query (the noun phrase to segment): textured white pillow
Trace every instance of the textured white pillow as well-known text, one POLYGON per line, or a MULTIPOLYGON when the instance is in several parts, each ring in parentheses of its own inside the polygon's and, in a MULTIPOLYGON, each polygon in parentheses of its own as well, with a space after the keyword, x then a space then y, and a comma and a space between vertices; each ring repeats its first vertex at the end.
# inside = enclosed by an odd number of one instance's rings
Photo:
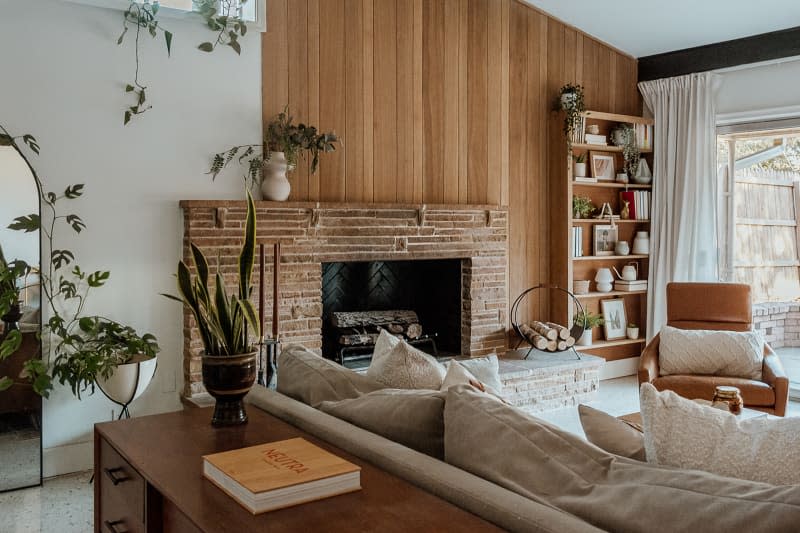
POLYGON ((419 350, 384 330, 380 331, 370 365, 367 370, 367 376, 391 388, 410 389, 422 389, 439 390, 444 379, 446 371, 444 366, 433 357, 419 350))
POLYGON ((447 371, 440 389, 442 391, 446 391, 451 387, 459 385, 470 385, 477 390, 487 393, 503 401, 502 397, 496 389, 479 379, 464 366, 462 361, 449 360, 446 367, 447 371))
POLYGON ((730 413, 683 398, 671 391, 660 392, 649 383, 643 383, 640 390, 640 398, 646 456, 649 463, 701 470, 725 476, 780 485, 800 484, 800 418, 753 418, 741 421, 730 413))
POLYGON ((485 385, 492 388, 497 392, 501 392, 503 387, 499 375, 499 363, 497 355, 494 354, 486 357, 463 359, 456 361, 464 367, 476 378, 485 385))
POLYGON ((707 330, 685 330, 664 325, 660 334, 659 359, 660 375, 681 374, 699 374, 738 377, 757 380, 761 380, 764 351, 764 340, 760 333, 753 331, 742 332, 707 330))

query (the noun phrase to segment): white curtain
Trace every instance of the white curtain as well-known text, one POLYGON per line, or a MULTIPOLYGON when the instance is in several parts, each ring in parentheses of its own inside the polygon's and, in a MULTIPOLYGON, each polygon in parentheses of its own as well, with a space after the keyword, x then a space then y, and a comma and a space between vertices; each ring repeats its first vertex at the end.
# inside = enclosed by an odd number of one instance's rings
POLYGON ((654 161, 651 218, 651 252, 649 268, 647 341, 659 332, 666 321, 666 284, 672 281, 717 281, 717 207, 715 105, 715 95, 720 79, 712 73, 700 73, 639 83, 639 89, 654 116, 654 161))

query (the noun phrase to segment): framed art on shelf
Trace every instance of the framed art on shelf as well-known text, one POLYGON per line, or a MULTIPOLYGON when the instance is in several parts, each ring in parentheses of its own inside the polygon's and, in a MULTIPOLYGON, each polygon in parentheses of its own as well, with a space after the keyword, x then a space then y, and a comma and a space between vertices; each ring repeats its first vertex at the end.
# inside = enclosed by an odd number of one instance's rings
POLYGON ((615 170, 615 160, 613 154, 608 152, 590 151, 590 164, 591 176, 595 178, 599 181, 608 181, 613 182, 615 179, 616 168, 615 170))
POLYGON ((616 340, 626 338, 626 331, 627 323, 624 300, 623 298, 614 298, 600 301, 604 322, 604 331, 606 340, 616 340))
POLYGON ((601 224, 597 224, 593 226, 593 248, 595 256, 609 256, 614 255, 614 251, 617 240, 618 230, 617 226, 601 224))

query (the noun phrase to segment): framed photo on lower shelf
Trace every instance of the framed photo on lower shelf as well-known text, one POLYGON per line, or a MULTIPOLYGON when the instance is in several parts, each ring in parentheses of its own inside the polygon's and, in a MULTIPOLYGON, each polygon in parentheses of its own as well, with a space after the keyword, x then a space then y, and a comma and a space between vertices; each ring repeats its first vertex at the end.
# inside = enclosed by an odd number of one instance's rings
POLYGON ((600 301, 602 313, 604 321, 604 331, 606 340, 616 340, 626 338, 626 331, 627 323, 624 300, 623 298, 616 298, 614 299, 608 299, 600 301))
POLYGON ((618 239, 618 227, 604 224, 595 224, 593 227, 593 248, 595 256, 609 256, 614 255, 615 246, 618 239))

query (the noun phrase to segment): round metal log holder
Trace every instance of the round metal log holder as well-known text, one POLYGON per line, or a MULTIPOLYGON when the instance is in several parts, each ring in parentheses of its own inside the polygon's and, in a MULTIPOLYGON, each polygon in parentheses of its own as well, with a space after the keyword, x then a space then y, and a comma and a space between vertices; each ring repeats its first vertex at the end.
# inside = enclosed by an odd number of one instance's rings
MULTIPOLYGON (((525 356, 526 360, 533 351, 541 351, 532 345, 522 333, 520 329, 520 324, 518 318, 518 313, 520 305, 536 290, 560 291, 572 299, 573 304, 577 309, 579 314, 583 314, 583 306, 573 293, 568 290, 556 285, 546 284, 540 284, 529 288, 524 291, 516 298, 511 307, 511 321, 513 329, 520 339, 517 343, 514 349, 518 349, 523 342, 529 343, 529 349, 525 356)), ((576 341, 582 336, 585 331, 585 327, 574 322, 572 328, 570 328, 570 334, 576 341)), ((548 351, 542 351, 544 353, 559 353, 568 351, 572 351, 578 359, 581 359, 580 354, 575 350, 574 345, 564 350, 548 351)))

